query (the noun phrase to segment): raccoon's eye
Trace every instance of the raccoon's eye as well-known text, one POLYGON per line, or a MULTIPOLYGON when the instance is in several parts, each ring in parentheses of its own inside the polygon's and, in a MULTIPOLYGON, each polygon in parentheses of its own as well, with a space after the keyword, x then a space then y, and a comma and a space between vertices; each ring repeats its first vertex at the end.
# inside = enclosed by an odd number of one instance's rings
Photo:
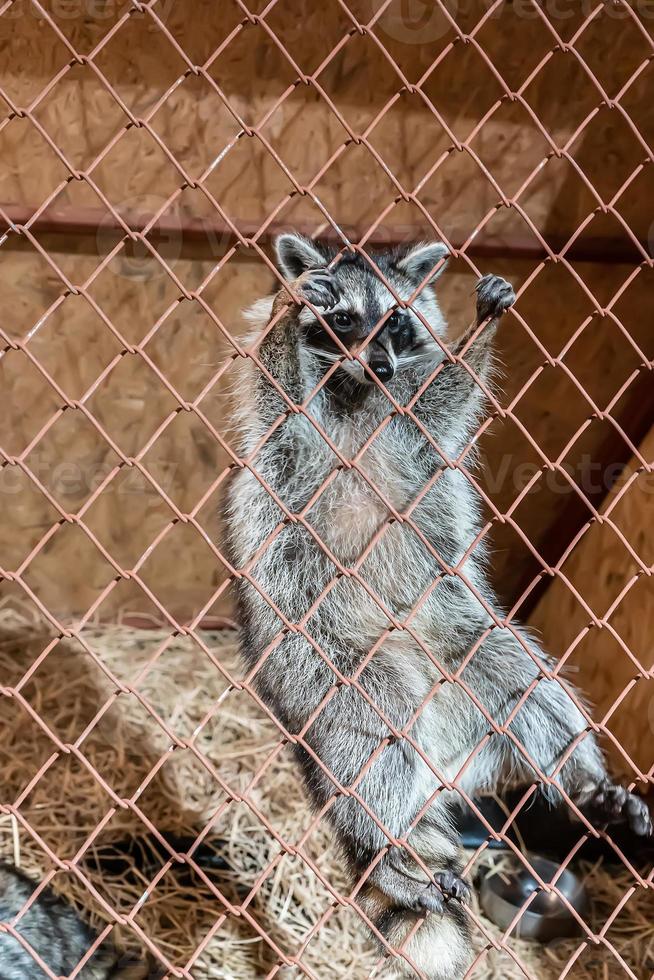
POLYGON ((353 325, 353 320, 350 314, 343 312, 336 312, 332 318, 332 325, 339 330, 349 330, 353 325))
POLYGON ((400 310, 395 310, 389 318, 387 322, 387 325, 391 331, 396 331, 401 325, 402 319, 400 310))

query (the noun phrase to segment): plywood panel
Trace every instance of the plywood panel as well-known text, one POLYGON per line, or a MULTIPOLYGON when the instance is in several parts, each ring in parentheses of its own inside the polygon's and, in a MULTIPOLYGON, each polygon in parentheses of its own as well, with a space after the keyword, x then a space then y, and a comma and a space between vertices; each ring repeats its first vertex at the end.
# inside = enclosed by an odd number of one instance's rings
POLYGON ((651 570, 654 560, 654 539, 651 516, 654 485, 651 469, 654 461, 654 428, 639 449, 642 460, 634 458, 619 480, 602 511, 607 521, 593 523, 561 570, 563 575, 554 581, 532 615, 531 624, 540 631, 547 647, 558 657, 568 654, 569 673, 595 706, 595 716, 607 729, 605 744, 615 767, 625 772, 631 780, 640 772, 649 772, 652 764, 652 737, 654 722, 654 682, 648 674, 654 665, 651 637, 654 626, 654 593, 651 570))

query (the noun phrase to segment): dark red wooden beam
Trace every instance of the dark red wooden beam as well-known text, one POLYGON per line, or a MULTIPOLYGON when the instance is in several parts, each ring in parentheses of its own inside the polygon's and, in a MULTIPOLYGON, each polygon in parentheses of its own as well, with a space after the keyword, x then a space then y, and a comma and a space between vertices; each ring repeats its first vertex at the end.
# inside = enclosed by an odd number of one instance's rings
MULTIPOLYGON (((213 255, 218 255, 236 243, 237 237, 227 224, 217 216, 179 218, 173 215, 163 215, 147 235, 153 245, 179 242, 182 248, 192 246, 213 255)), ((33 234, 74 237, 121 236, 125 231, 111 212, 89 207, 52 207, 47 209, 29 226, 33 234)), ((541 261, 547 253, 534 236, 494 236, 482 232, 470 242, 465 252, 472 257, 541 261)), ((565 254, 570 261, 618 264, 632 264, 641 262, 643 257, 634 243, 627 238, 615 239, 586 237, 573 244, 565 254)), ((427 226, 387 226, 374 231, 366 242, 373 248, 417 240, 434 234, 427 226)), ((4 213, 9 221, 19 226, 27 225, 36 209, 24 204, 0 204, 0 214, 4 213)), ((140 234, 149 223, 152 216, 138 212, 123 211, 120 215, 131 230, 140 234)), ((264 247, 282 231, 289 231, 289 224, 272 223, 256 239, 264 247)), ((257 235, 261 223, 257 221, 238 220, 235 224, 243 238, 249 239, 257 235)), ((567 243, 565 238, 548 236, 548 244, 554 253, 559 253, 567 243)), ((341 238, 328 226, 319 232, 321 238, 341 243, 341 238)), ((363 230, 345 226, 344 231, 352 241, 360 241, 363 230)), ((292 228, 309 236, 316 234, 316 227, 293 223, 292 228)), ((0 219, 0 229, 7 230, 7 222, 0 219)), ((464 243, 456 240, 453 244, 458 250, 464 243)), ((644 251, 648 254, 647 243, 640 243, 644 251)))

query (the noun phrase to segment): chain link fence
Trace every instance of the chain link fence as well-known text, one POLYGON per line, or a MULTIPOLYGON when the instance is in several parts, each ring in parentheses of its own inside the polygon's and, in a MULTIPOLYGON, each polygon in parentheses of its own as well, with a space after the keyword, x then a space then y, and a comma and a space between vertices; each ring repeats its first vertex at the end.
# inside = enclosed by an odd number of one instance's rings
MULTIPOLYGON (((0 323, 1 359, 17 355, 47 393, 48 414, 11 450, 0 446, 0 466, 47 503, 51 518, 13 565, 0 568, 1 581, 48 625, 52 636, 23 676, 1 688, 51 743, 51 753, 15 800, 3 794, 2 813, 42 850, 51 867, 25 908, 63 871, 72 874, 103 908, 108 922, 88 951, 91 957, 118 923, 131 930, 153 959, 153 976, 196 977, 194 962, 229 917, 244 921, 269 954, 265 975, 328 976, 307 966, 307 951, 344 907, 366 919, 356 899, 364 881, 337 888, 305 845, 317 827, 326 826, 328 806, 305 822, 302 838, 286 839, 253 794, 287 746, 299 744, 323 766, 301 733, 287 731, 257 691, 256 672, 227 667, 205 630, 231 624, 211 614, 244 578, 262 593, 250 569, 288 522, 301 525, 327 551, 335 574, 316 601, 320 603, 344 575, 359 583, 389 620, 389 629, 370 650, 358 674, 391 631, 407 631, 427 592, 403 620, 394 616, 367 584, 360 566, 395 522, 423 537, 412 513, 442 474, 439 470, 410 507, 398 511, 370 478, 361 456, 344 454, 308 409, 309 402, 340 367, 332 364, 306 403, 296 405, 259 359, 259 348, 276 320, 251 344, 206 296, 244 255, 257 262, 258 296, 284 284, 269 250, 272 237, 287 224, 288 204, 307 204, 299 229, 361 256, 393 293, 374 259, 374 248, 422 237, 444 241, 460 268, 479 278, 495 256, 530 262, 504 329, 519 331, 536 352, 537 364, 507 400, 475 376, 487 399, 487 412, 470 444, 476 443, 498 422, 515 427, 538 461, 533 475, 502 508, 467 461, 469 449, 445 462, 471 483, 489 518, 453 568, 424 540, 445 575, 461 579, 493 621, 448 682, 462 686, 465 666, 492 629, 511 631, 543 675, 559 682, 582 636, 576 637, 548 674, 512 620, 525 613, 535 589, 556 580, 570 590, 585 612, 584 629, 609 631, 630 662, 632 678, 595 721, 583 703, 577 703, 588 725, 569 748, 568 757, 591 730, 609 739, 629 774, 629 788, 646 791, 653 777, 610 731, 609 721, 639 679, 651 678, 651 666, 618 635, 611 621, 615 611, 653 570, 612 514, 653 463, 638 443, 654 418, 644 386, 651 386, 652 360, 616 312, 616 305, 653 265, 646 235, 633 229, 621 204, 654 162, 632 95, 649 71, 654 54, 651 5, 625 2, 581 4, 575 11, 536 0, 510 4, 508 17, 528 18, 544 44, 515 88, 483 41, 508 13, 504 0, 471 6, 438 0, 415 5, 383 0, 369 4, 332 0, 341 26, 309 71, 301 54, 302 21, 277 0, 256 7, 232 0, 231 26, 198 64, 169 24, 170 7, 162 0, 112 6, 112 21, 93 46, 78 46, 66 19, 80 11, 34 0, 19 9, 64 49, 60 66, 21 102, 2 88, 0 133, 20 120, 34 129, 60 164, 61 176, 36 207, 17 201, 0 203, 3 248, 19 246, 38 256, 54 288, 52 303, 18 334, 10 323, 0 323), (84 858, 113 815, 123 809, 169 850, 146 895, 179 863, 191 866, 215 902, 215 922, 192 956, 178 963, 137 922, 138 909, 117 911, 85 871, 84 858), (307 510, 292 514, 257 472, 257 455, 279 425, 294 412, 305 416, 344 468, 356 471, 389 515, 352 566, 343 565, 312 528, 307 510), (180 855, 139 802, 141 794, 173 752, 188 753, 225 797, 211 822, 242 805, 278 846, 277 857, 260 867, 246 895, 229 897, 194 859, 207 829, 180 855), (163 631, 147 670, 166 670, 167 652, 183 637, 220 677, 225 689, 193 732, 183 738, 137 683, 110 669, 86 628, 126 582, 163 631), (23 805, 40 779, 63 756, 73 757, 107 795, 111 807, 74 856, 62 859, 32 824, 23 805), (113 690, 75 740, 60 737, 24 689, 59 644, 74 641, 113 690), (134 698, 167 744, 132 796, 121 796, 85 753, 85 741, 115 701, 134 698), (245 567, 234 567, 200 515, 236 470, 245 468, 271 493, 284 516, 270 538, 245 567), (41 107, 67 76, 80 70, 92 77, 122 122, 83 165, 42 120, 41 107), (235 451, 229 430, 206 406, 229 380, 234 361, 251 361, 283 399, 285 411, 246 459, 235 451), (198 737, 221 717, 221 703, 235 692, 252 702, 277 734, 246 785, 234 786, 201 746, 198 737), (141 113, 103 69, 103 53, 135 17, 175 54, 178 68, 164 90, 141 113), (60 422, 73 414, 111 452, 112 461, 84 491, 81 505, 67 509, 52 482, 31 460, 60 422), (229 118, 233 134, 225 145, 213 146, 205 169, 191 169, 161 135, 157 116, 188 80, 198 83, 229 118), (127 452, 117 431, 93 407, 93 399, 126 359, 139 364, 166 394, 167 407, 139 445, 127 452), (317 878, 329 901, 295 947, 271 932, 251 906, 286 856, 298 860, 304 875, 317 878), (114 353, 72 394, 37 343, 72 296, 99 332, 111 334, 114 353), (94 598, 71 619, 30 580, 30 570, 66 526, 110 574, 91 586, 94 598), (221 576, 190 617, 162 596, 144 572, 163 553, 162 544, 178 528, 200 539, 221 576), (141 552, 126 564, 91 515, 124 474, 134 474, 168 514, 141 552), (105 272, 120 258, 147 262, 171 291, 150 327, 137 338, 107 313, 94 288, 105 272), (187 507, 148 463, 149 453, 186 414, 225 461, 187 507), (565 562, 597 524, 610 529, 629 555, 633 569, 608 612, 601 615, 566 575, 565 562), (152 350, 182 306, 198 311, 219 338, 223 354, 192 398, 152 350), (260 219, 235 214, 211 179, 222 158, 248 142, 275 165, 286 189, 260 219), (290 79, 256 119, 212 70, 226 51, 256 34, 284 65, 290 79), (151 142, 175 176, 169 193, 148 199, 145 192, 118 207, 95 176, 109 156, 134 130, 151 142), (532 562, 505 615, 498 615, 466 575, 465 562, 499 527, 512 533, 532 562), (501 92, 465 133, 427 89, 427 81, 461 48, 470 50, 501 92), (521 309, 522 294, 553 264, 578 286, 587 310, 563 345, 548 348, 521 309), (302 89, 308 89, 342 134, 308 173, 296 174, 274 129, 276 115, 302 89), (376 133, 406 95, 419 102, 422 124, 438 131, 443 147, 413 185, 397 173, 377 144, 376 133), (545 452, 520 410, 547 367, 563 374, 585 406, 584 417, 556 454, 545 452), (356 39, 382 63, 394 89, 360 128, 325 77, 344 49, 356 39), (528 88, 561 55, 572 60, 592 91, 591 105, 560 142, 532 106, 528 88), (520 518, 520 508, 543 473, 557 475, 583 512, 554 560, 544 557, 520 518), (634 362, 607 399, 600 401, 569 366, 572 345, 600 319, 608 321, 634 362), (598 420, 607 426, 633 468, 609 498, 609 506, 580 486, 565 462, 598 420), (586 216, 555 241, 524 203, 551 161, 567 164, 591 204, 586 216), (451 166, 467 167, 493 201, 454 238, 421 193, 435 175, 451 166), (622 168, 608 195, 599 191, 577 158, 576 147, 607 109, 633 141, 636 163, 622 168), (510 194, 478 148, 478 139, 509 105, 519 109, 543 150, 518 166, 510 194), (321 188, 353 148, 390 188, 366 223, 348 221, 321 188), (585 55, 585 37, 599 26, 604 33, 629 30, 638 40, 638 54, 612 90, 607 88, 585 55), (78 279, 48 235, 91 235, 101 259, 78 279), (626 271, 609 298, 599 298, 585 279, 583 262, 620 262, 626 271), (392 55, 390 41, 432 45, 433 54, 415 78, 392 55), (214 253, 195 285, 179 273, 177 258, 195 242, 214 253), (490 224, 505 211, 519 217, 523 234, 492 238, 490 224), (597 217, 610 220, 618 238, 588 241, 587 231, 597 217), (73 184, 89 190, 95 207, 60 205, 73 184), (635 391, 644 416, 640 435, 623 411, 635 391), (203 201, 201 220, 174 209, 191 192, 203 201), (413 223, 395 221, 398 204, 412 208, 413 223), (294 37, 281 30, 285 17, 294 37)), ((474 869, 492 841, 501 839, 544 891, 555 895, 576 921, 580 940, 556 975, 575 976, 575 963, 590 947, 601 947, 611 965, 605 975, 646 976, 642 964, 628 963, 607 934, 634 893, 651 889, 651 878, 607 831, 597 831, 568 795, 564 802, 579 822, 579 841, 561 863, 562 874, 587 839, 602 835, 633 882, 605 922, 578 913, 555 879, 543 881, 511 834, 512 824, 533 802, 536 785, 525 786, 499 833, 460 782, 487 742, 483 739, 449 785, 407 729, 397 731, 356 678, 345 676, 332 664, 335 685, 307 722, 307 728, 341 684, 353 686, 396 738, 410 744, 441 785, 456 790, 487 831, 487 839, 467 856, 466 871, 474 869)), ((493 931, 476 906, 466 909, 478 946, 467 976, 481 975, 490 953, 501 953, 523 976, 535 976, 511 937, 529 906, 526 901, 505 933, 493 931)), ((302 621, 293 623, 265 593, 281 623, 279 635, 261 655, 261 665, 282 635, 298 631, 331 664, 302 621)), ((386 389, 390 412, 371 439, 396 415, 411 419, 429 442, 432 438, 410 404, 399 404, 386 389)), ((456 362, 475 375, 463 350, 437 337, 445 356, 428 381, 456 362)), ((380 936, 377 973, 408 956, 380 936)), ((478 702, 490 733, 516 737, 478 702)), ((9 0, 0 6, 0 21, 18 23, 19 3, 9 0)), ((544 784, 556 782, 517 744, 544 784)), ((367 766, 338 794, 356 795, 367 766)), ((20 918, 2 925, 13 936, 20 937, 20 918)), ((104 18, 107 5, 98 0, 90 17, 104 18)), ((524 690, 513 717, 533 692, 524 690)), ((409 846, 385 831, 391 845, 409 846)), ((39 958, 45 976, 58 976, 39 958)), ((562 100, 553 113, 566 117, 562 100)), ((433 802, 425 800, 416 822, 433 802)), ((193 452, 181 465, 193 467, 193 452)))

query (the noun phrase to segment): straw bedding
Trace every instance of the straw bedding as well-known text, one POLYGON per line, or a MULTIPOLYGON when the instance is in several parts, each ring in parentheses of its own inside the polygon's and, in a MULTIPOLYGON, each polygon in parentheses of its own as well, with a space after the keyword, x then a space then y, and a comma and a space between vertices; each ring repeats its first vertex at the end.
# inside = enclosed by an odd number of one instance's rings
MULTIPOLYGON (((76 858, 97 894, 92 894, 77 873, 66 865, 56 872, 52 884, 98 926, 115 921, 110 908, 121 916, 112 933, 114 941, 130 950, 142 950, 141 930, 174 968, 185 968, 197 980, 249 980, 275 974, 276 956, 249 921, 222 915, 223 907, 207 886, 171 869, 151 888, 154 871, 88 868, 93 849, 106 855, 113 843, 148 833, 137 810, 163 831, 195 834, 208 825, 230 870, 209 878, 229 900, 241 903, 266 869, 270 869, 247 906, 252 917, 288 955, 300 955, 310 975, 323 978, 393 977, 393 964, 382 964, 354 913, 338 907, 302 950, 312 928, 331 907, 329 892, 299 858, 285 855, 250 807, 231 798, 189 747, 174 744, 143 703, 185 744, 192 744, 235 792, 244 793, 287 843, 300 842, 333 887, 346 889, 338 857, 325 828, 314 825, 295 772, 289 747, 282 748, 258 780, 251 784, 252 777, 279 744, 275 728, 245 693, 230 689, 214 663, 187 638, 175 638, 156 656, 169 634, 156 629, 140 630, 122 625, 85 627, 84 637, 98 659, 98 665, 75 639, 52 644, 45 659, 36 660, 54 638, 48 627, 17 606, 0 610, 0 671, 5 695, 0 700, 0 748, 4 803, 19 803, 19 817, 0 812, 0 859, 16 862, 37 879, 54 868, 46 847, 63 863, 76 858), (117 683, 137 687, 139 696, 117 689, 117 683), (88 839, 102 822, 102 829, 89 847, 88 839), (7 689, 19 688, 24 704, 7 689), (80 755, 66 749, 75 744, 80 755)), ((583 946, 568 976, 584 978, 649 977, 654 969, 653 903, 650 890, 635 890, 605 934, 609 945, 586 947, 577 939, 547 946, 515 940, 511 945, 529 975, 539 978, 560 977, 568 958, 583 946)), ((628 871, 588 869, 595 930, 605 924, 633 883, 628 871)), ((234 633, 218 632, 203 635, 215 659, 235 676, 240 676, 234 633)), ((525 974, 504 951, 484 955, 473 975, 482 978, 514 978, 525 974)), ((281 969, 276 975, 284 978, 302 975, 296 967, 281 969)))

